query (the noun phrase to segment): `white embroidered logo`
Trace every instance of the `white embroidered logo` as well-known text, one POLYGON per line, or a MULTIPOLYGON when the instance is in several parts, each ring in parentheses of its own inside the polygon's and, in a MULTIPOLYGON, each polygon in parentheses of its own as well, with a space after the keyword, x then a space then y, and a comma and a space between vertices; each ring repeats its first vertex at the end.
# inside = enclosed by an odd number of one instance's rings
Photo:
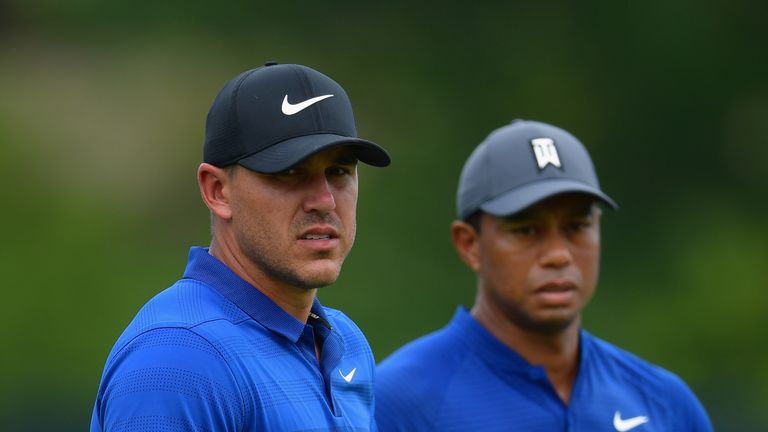
POLYGON ((620 411, 616 411, 613 418, 613 423, 614 427, 617 431, 622 432, 628 431, 649 421, 649 418, 646 416, 639 416, 626 419, 622 419, 620 411))
POLYGON ((354 368, 346 375, 343 374, 339 368, 339 373, 344 380, 345 381, 348 383, 350 383, 356 371, 356 368, 354 368))
POLYGON ((544 168, 549 164, 561 169, 561 164, 555 143, 551 138, 535 138, 531 140, 532 149, 533 148, 537 163, 540 170, 544 168))
POLYGON ((311 98, 299 103, 295 104, 291 104, 288 100, 288 94, 284 97, 281 108, 283 114, 288 115, 293 115, 318 102, 323 100, 327 98, 333 97, 335 95, 329 94, 311 98))

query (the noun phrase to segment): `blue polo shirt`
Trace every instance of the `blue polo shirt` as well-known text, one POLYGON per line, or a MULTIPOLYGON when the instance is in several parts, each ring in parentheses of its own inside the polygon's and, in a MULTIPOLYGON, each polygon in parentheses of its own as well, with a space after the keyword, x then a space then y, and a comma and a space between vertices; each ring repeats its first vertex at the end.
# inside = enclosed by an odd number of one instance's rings
POLYGON ((376 394, 376 417, 380 431, 522 431, 533 432, 582 431, 586 432, 617 431, 648 432, 652 431, 699 432, 712 430, 707 414, 695 396, 682 380, 673 374, 603 341, 582 330, 580 334, 580 365, 569 405, 564 404, 549 381, 543 367, 532 365, 493 336, 463 308, 459 308, 450 323, 442 329, 408 344, 383 361, 377 369, 376 394))
POLYGON ((140 311, 117 341, 107 359, 92 415, 91 431, 147 431, 306 431, 310 430, 355 431, 376 430, 373 415, 373 384, 374 362, 369 345, 359 328, 343 313, 323 306, 315 299, 308 324, 298 321, 208 253, 207 249, 195 247, 191 250, 186 271, 182 279, 150 300, 140 311), (315 342, 321 347, 321 360, 317 361, 315 342))

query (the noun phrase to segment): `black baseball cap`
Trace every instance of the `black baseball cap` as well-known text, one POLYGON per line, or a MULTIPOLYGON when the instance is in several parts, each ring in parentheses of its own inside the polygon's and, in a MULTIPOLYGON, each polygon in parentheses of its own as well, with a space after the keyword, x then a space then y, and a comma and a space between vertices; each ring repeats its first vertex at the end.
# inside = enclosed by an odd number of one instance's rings
POLYGON ((570 133, 558 127, 537 121, 515 120, 510 124, 495 130, 475 149, 466 162, 461 173, 457 196, 457 211, 460 219, 466 219, 478 210, 500 217, 512 215, 538 202, 555 195, 570 192, 587 193, 614 209, 618 208, 617 204, 601 190, 595 170, 588 152, 581 142, 570 133))
POLYGON ((257 172, 272 173, 283 171, 319 152, 338 145, 350 145, 359 161, 381 168, 390 164, 390 158, 385 150, 373 142, 358 138, 351 103, 344 89, 332 79, 313 69, 302 65, 268 62, 264 66, 241 73, 226 84, 216 97, 207 115, 203 161, 219 167, 237 164, 257 172))

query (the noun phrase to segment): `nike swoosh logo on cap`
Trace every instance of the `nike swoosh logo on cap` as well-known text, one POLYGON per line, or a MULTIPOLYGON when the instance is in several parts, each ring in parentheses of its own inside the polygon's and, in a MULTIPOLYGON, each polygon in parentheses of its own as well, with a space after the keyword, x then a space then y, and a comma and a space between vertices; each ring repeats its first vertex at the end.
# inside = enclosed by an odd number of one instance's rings
POLYGON ((333 94, 329 94, 311 98, 304 101, 296 104, 292 104, 288 102, 288 95, 285 95, 281 107, 283 114, 288 115, 293 115, 320 101, 334 96, 333 94))
POLYGON ((615 429, 620 432, 625 432, 635 428, 636 427, 648 422, 649 418, 646 416, 639 416, 626 419, 622 419, 620 411, 616 411, 613 418, 613 424, 615 429))

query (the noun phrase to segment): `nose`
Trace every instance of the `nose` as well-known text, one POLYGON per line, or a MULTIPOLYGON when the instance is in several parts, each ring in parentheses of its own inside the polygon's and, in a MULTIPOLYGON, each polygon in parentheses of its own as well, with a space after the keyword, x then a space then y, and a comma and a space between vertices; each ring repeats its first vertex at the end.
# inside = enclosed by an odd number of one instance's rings
POLYGON ((564 268, 571 264, 573 258, 569 246, 568 240, 563 233, 558 230, 552 230, 555 232, 550 232, 546 237, 544 241, 543 249, 540 260, 542 266, 553 268, 564 268))
POLYGON ((335 199, 330 185, 327 178, 323 172, 318 174, 313 175, 307 183, 307 188, 303 206, 304 211, 308 213, 315 211, 325 213, 332 211, 336 208, 335 199))

